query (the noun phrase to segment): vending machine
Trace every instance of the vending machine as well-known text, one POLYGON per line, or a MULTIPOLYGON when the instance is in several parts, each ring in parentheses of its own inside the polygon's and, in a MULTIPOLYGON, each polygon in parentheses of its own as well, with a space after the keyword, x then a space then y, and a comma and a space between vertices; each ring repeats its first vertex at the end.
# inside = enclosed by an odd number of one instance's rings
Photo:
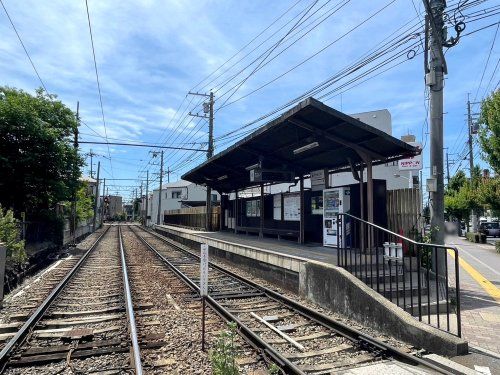
MULTIPOLYGON (((323 192, 323 240, 324 246, 328 246, 337 247, 337 242, 339 233, 337 233, 338 229, 341 234, 345 225, 348 230, 348 220, 343 220, 339 223, 339 227, 337 227, 337 213, 349 213, 350 207, 350 187, 338 187, 336 188, 325 189, 323 192)), ((345 238, 341 238, 342 246, 345 246, 345 238)))

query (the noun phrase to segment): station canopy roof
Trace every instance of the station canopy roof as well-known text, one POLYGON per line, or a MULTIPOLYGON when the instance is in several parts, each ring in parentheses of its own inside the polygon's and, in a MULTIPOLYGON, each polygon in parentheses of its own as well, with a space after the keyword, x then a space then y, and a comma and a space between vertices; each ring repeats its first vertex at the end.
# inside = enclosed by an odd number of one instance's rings
POLYGON ((312 171, 328 168, 331 171, 341 170, 363 163, 362 155, 372 161, 373 165, 381 164, 416 155, 420 150, 386 133, 332 108, 313 98, 308 98, 238 142, 183 175, 182 179, 201 185, 206 185, 221 192, 228 192, 261 184, 250 180, 250 169, 260 162, 263 169, 273 171, 286 171, 297 177, 308 175, 312 171))

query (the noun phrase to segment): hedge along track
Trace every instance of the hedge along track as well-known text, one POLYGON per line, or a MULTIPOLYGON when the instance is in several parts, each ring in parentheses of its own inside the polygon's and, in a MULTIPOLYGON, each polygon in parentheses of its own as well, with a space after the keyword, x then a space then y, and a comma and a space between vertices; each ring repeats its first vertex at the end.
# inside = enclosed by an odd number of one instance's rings
POLYGON ((0 353, 0 365, 5 372, 14 374, 37 373, 60 373, 67 371, 81 373, 89 373, 106 370, 120 372, 133 370, 137 374, 142 374, 141 363, 133 360, 140 357, 135 331, 133 311, 131 307, 131 299, 119 226, 108 227, 72 269, 49 295, 0 353))
MULTIPOLYGON (((427 372, 447 374, 453 373, 447 368, 441 367, 409 354, 296 302, 210 262, 209 277, 209 295, 206 300, 213 310, 226 320, 235 322, 243 338, 266 357, 278 364, 285 373, 298 374, 328 374, 364 365, 386 362, 403 363, 418 372, 427 372)), ((199 292, 199 256, 174 241, 148 230, 135 226, 133 231, 140 240, 177 274, 193 291, 199 292)))

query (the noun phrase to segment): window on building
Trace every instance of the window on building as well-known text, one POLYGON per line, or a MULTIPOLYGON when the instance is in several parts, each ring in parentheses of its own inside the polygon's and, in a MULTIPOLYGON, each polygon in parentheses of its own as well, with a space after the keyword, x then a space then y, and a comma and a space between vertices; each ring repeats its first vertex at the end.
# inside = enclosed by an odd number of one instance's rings
POLYGON ((181 198, 182 192, 180 191, 172 191, 171 194, 171 198, 174 199, 179 199, 181 198))
POLYGON ((211 198, 213 202, 216 202, 217 200, 217 194, 211 194, 211 198))

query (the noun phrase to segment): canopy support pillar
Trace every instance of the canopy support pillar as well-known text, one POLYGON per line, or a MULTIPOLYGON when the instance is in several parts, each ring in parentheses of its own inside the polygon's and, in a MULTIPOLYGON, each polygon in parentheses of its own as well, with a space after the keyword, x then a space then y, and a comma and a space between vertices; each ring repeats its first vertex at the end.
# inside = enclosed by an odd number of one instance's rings
POLYGON ((264 221, 264 184, 261 183, 260 186, 260 220, 259 237, 261 238, 263 237, 264 221))
POLYGON ((299 239, 299 243, 304 245, 305 241, 305 214, 304 193, 304 179, 302 176, 300 179, 300 222, 299 239))
POLYGON ((235 200, 234 219, 234 233, 237 233, 238 222, 239 212, 238 205, 239 207, 238 196, 238 190, 235 190, 235 200))

